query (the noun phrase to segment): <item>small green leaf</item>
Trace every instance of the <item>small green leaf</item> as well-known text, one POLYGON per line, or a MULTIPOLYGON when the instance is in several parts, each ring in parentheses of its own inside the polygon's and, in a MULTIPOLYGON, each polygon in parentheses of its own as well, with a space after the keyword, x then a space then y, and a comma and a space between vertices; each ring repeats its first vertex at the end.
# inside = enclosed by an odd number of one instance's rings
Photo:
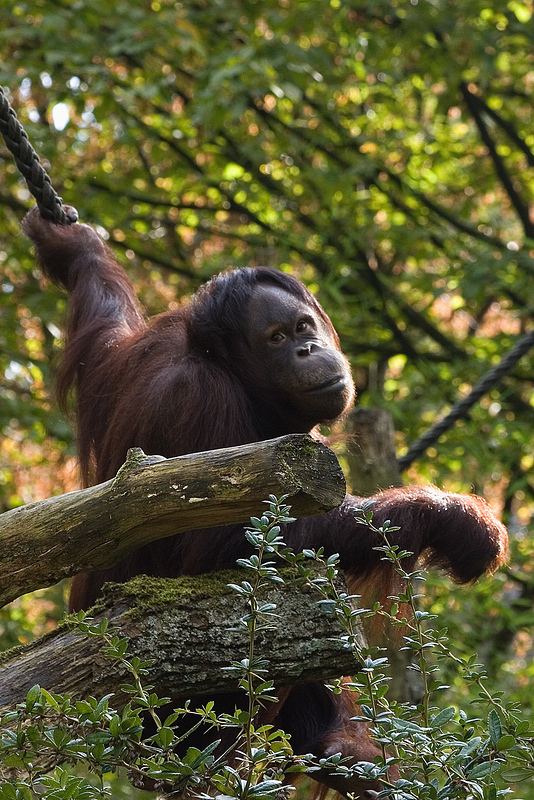
POLYGON ((490 737, 493 745, 496 746, 502 736, 502 730, 500 718, 495 709, 491 709, 488 715, 488 725, 490 737))
POLYGON ((432 718, 430 725, 431 729, 436 729, 446 724, 454 717, 455 713, 455 707, 449 707, 444 709, 432 718))
POLYGON ((501 775, 504 781, 511 783, 516 783, 534 778, 534 769, 527 767, 517 767, 502 772, 501 775))
POLYGON ((161 747, 168 748, 172 743, 174 739, 174 733, 172 729, 167 727, 162 727, 157 734, 157 740, 161 747))
POLYGON ((30 712, 39 698, 41 691, 39 685, 34 685, 29 691, 26 698, 26 711, 30 712))
POLYGON ((496 762, 488 762, 490 761, 476 765, 468 774, 469 779, 472 780, 483 778, 490 774, 490 773, 498 771, 500 764, 496 762))
POLYGON ((508 750, 516 745, 516 741, 514 736, 509 734, 501 737, 497 743, 496 747, 498 751, 502 752, 503 751, 508 750))

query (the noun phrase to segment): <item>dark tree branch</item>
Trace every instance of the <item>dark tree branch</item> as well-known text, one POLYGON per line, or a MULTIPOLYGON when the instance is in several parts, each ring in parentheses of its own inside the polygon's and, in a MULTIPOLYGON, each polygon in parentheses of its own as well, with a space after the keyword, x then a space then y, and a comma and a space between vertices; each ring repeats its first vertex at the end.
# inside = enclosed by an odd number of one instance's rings
MULTIPOLYGON (((507 134, 510 139, 525 156, 529 166, 534 167, 534 153, 528 146, 524 139, 519 135, 510 121, 503 118, 478 95, 471 93, 478 103, 481 109, 507 134)), ((529 99, 532 100, 531 96, 529 99)))
POLYGON ((528 207, 523 201, 519 193, 515 190, 512 179, 506 168, 503 160, 498 153, 494 142, 489 133, 488 128, 480 111, 479 98, 471 92, 466 84, 462 82, 460 89, 467 107, 474 119, 482 139, 488 150, 498 176, 516 212, 522 223, 525 236, 534 239, 534 225, 531 221, 528 207))
POLYGON ((130 250, 141 260, 147 260, 167 270, 178 274, 188 278, 195 278, 196 274, 192 269, 181 266, 174 262, 170 262, 158 256, 152 252, 144 251, 139 248, 130 241, 120 241, 110 235, 108 243, 114 247, 125 251, 130 250))
POLYGON ((189 210, 197 211, 199 213, 206 211, 215 213, 223 210, 222 206, 205 205, 199 206, 194 203, 179 203, 173 202, 167 199, 148 196, 123 188, 118 189, 96 180, 88 180, 87 185, 100 191, 104 191, 112 196, 126 198, 132 202, 144 204, 155 207, 160 207, 164 209, 189 210))
MULTIPOLYGON (((358 243, 354 242, 354 248, 359 261, 353 261, 366 282, 373 287, 383 302, 386 297, 398 307, 400 312, 415 326, 419 328, 448 352, 463 359, 466 357, 464 351, 449 339, 422 314, 407 303, 388 285, 384 276, 371 269, 367 256, 358 243)), ((276 115, 272 115, 274 121, 284 127, 287 131, 323 153, 328 158, 348 170, 351 165, 335 151, 324 147, 317 146, 305 133, 282 122, 276 115)), ((419 353, 409 339, 399 328, 384 304, 382 311, 387 325, 395 337, 401 344, 405 354, 415 359, 419 358, 419 353)), ((268 120, 272 116, 263 107, 258 107, 257 103, 250 102, 249 107, 258 113, 263 119, 268 120)), ((338 250, 339 246, 338 236, 334 237, 329 231, 322 231, 325 236, 326 243, 338 250)), ((317 225, 309 216, 300 214, 301 221, 313 230, 317 231, 317 225)), ((340 146, 354 149, 355 141, 346 141, 340 146)), ((248 171, 255 171, 255 166, 248 160, 248 171)), ((241 157, 234 143, 234 158, 241 157)), ((346 236, 352 239, 352 233, 345 229, 346 236)), ((272 190, 280 191, 277 184, 272 190)), ((312 258, 308 252, 307 259, 312 258)), ((316 110, 322 111, 319 105, 316 110)), ((329 116, 328 121, 333 124, 329 116)), ((381 191, 381 186, 376 187, 381 191)))

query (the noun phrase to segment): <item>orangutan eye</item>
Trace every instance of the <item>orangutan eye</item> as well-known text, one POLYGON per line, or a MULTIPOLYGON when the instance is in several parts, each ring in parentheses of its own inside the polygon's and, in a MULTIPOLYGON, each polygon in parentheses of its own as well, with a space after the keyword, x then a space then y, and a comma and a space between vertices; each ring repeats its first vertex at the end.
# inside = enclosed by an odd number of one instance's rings
POLYGON ((279 343, 283 341, 285 337, 284 336, 281 332, 276 332, 271 335, 270 340, 271 342, 275 343, 279 343))

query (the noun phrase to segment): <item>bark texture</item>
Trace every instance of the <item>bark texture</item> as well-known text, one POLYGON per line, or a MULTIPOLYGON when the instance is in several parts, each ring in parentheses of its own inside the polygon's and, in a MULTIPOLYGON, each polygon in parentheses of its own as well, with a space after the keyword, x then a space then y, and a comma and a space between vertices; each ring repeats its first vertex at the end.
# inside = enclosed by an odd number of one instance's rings
MULTIPOLYGON (((176 579, 136 578, 125 584, 107 584, 104 596, 90 613, 95 622, 107 617, 112 628, 130 640, 129 653, 153 661, 150 671, 150 683, 156 686, 159 696, 187 697, 233 691, 237 688, 236 679, 225 670, 231 662, 248 656, 248 634, 238 622, 248 609, 245 599, 227 586, 250 577, 244 569, 176 579)), ((268 660, 268 676, 279 686, 334 677, 354 671, 354 657, 338 638, 342 631, 335 617, 322 612, 316 591, 301 585, 290 570, 282 570, 284 584, 272 584, 261 597, 277 606, 274 628, 258 636, 255 652, 268 660)), ((113 694, 113 706, 120 708, 129 699, 120 690, 121 683, 132 681, 120 666, 101 654, 102 640, 80 634, 67 624, 31 644, 3 653, 0 662, 0 711, 22 701, 31 687, 36 684, 54 693, 67 693, 76 698, 113 694)))

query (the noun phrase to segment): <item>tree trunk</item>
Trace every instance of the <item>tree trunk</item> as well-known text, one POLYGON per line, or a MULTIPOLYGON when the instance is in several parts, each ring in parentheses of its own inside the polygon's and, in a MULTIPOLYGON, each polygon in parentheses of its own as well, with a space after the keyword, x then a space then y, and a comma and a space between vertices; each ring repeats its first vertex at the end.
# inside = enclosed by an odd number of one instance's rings
POLYGON ((397 464, 395 445, 395 433, 392 417, 389 411, 379 408, 364 408, 356 407, 349 415, 344 427, 344 433, 347 437, 347 448, 346 457, 349 469, 349 483, 354 494, 366 497, 382 489, 401 486, 402 480, 397 464))

